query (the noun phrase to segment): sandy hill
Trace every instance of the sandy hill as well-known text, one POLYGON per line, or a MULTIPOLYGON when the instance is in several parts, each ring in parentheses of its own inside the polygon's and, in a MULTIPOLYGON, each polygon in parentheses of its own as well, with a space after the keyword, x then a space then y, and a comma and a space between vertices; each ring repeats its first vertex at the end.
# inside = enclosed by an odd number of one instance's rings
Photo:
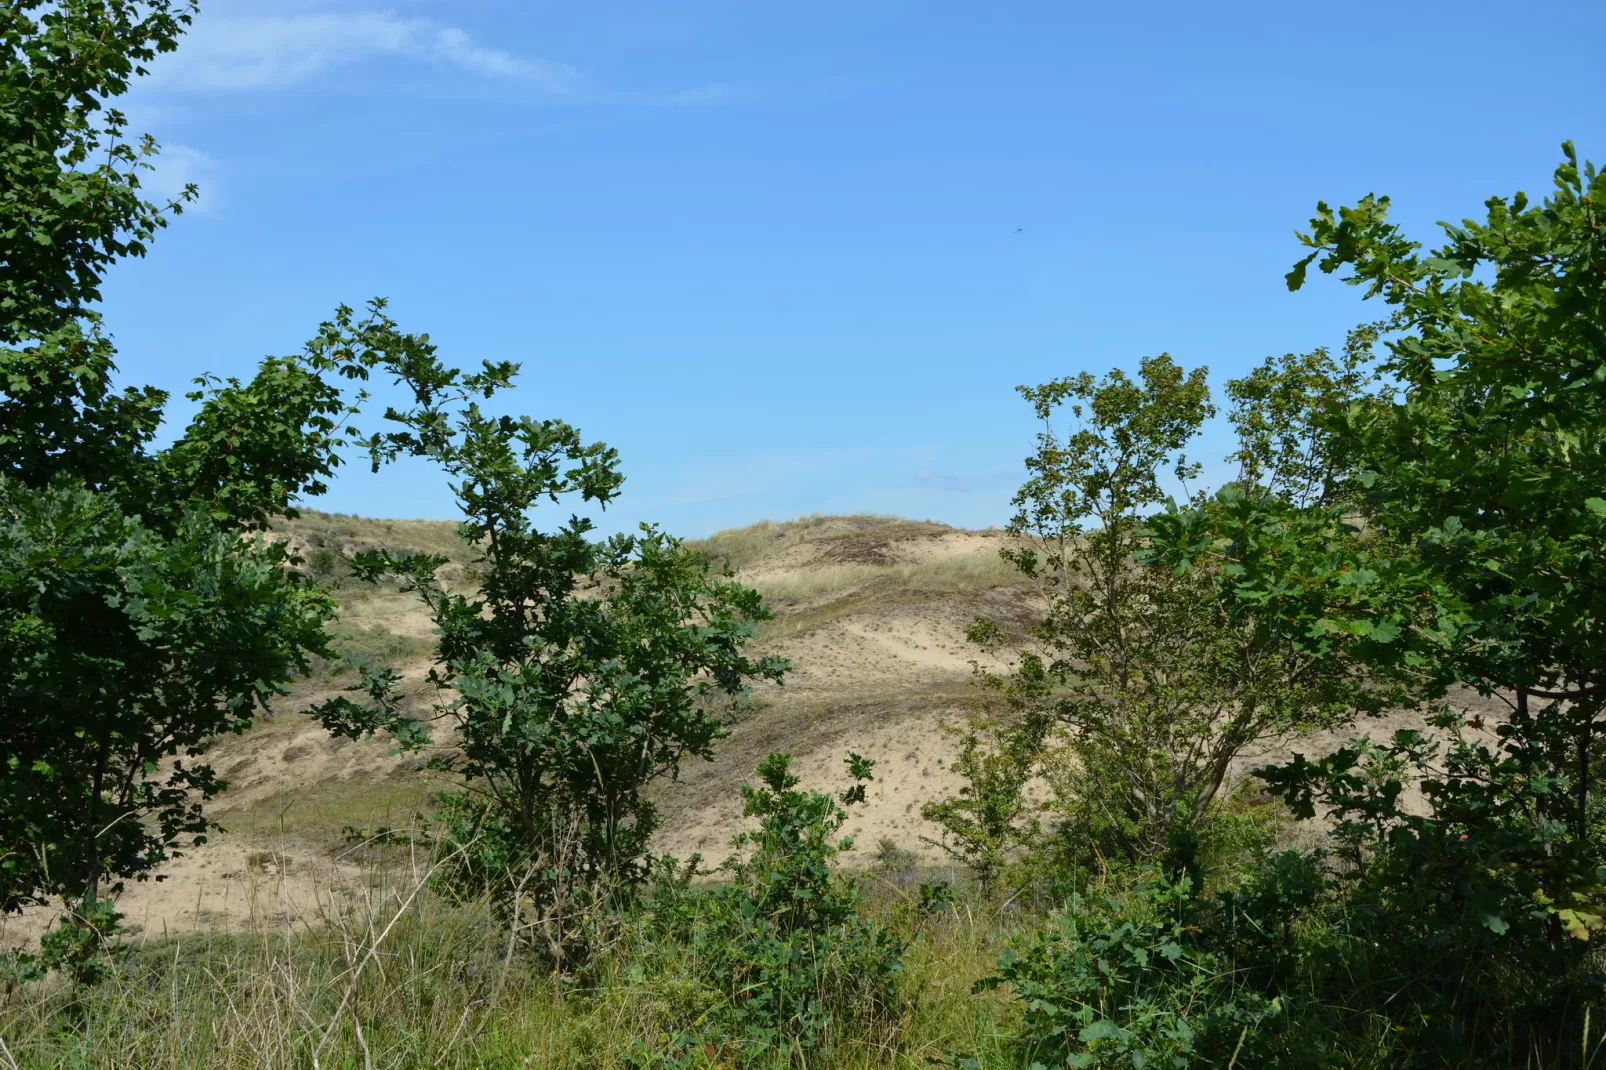
MULTIPOLYGON (((935 833, 919 816, 921 804, 951 794, 960 784, 948 769, 955 747, 944 726, 959 723, 979 697, 963 627, 980 614, 1020 627, 1034 615, 1031 591, 997 554, 1008 538, 1000 531, 965 531, 933 523, 872 516, 817 516, 727 531, 696 544, 764 593, 776 617, 760 630, 759 648, 789 659, 793 667, 782 686, 759 689, 755 709, 731 727, 713 762, 688 762, 677 782, 659 784, 655 799, 665 819, 657 849, 683 857, 696 853, 717 862, 740 825, 738 785, 751 779, 756 762, 769 751, 789 751, 806 786, 838 789, 849 750, 877 759, 876 780, 847 830, 857 838, 861 864, 883 839, 939 863, 943 856, 922 838, 935 833)), ((385 740, 334 741, 302 711, 351 682, 350 671, 329 663, 298 683, 274 713, 243 736, 218 739, 207 756, 232 787, 213 806, 226 831, 166 866, 164 882, 133 885, 122 901, 128 921, 153 936, 186 931, 310 925, 354 900, 388 898, 413 878, 421 856, 407 846, 408 831, 442 785, 417 757, 392 754, 385 740)), ((448 522, 375 520, 311 512, 280 528, 341 601, 334 632, 340 649, 385 658, 402 670, 415 702, 434 698, 422 680, 432 645, 432 627, 415 598, 353 582, 339 555, 374 546, 426 551, 447 557, 443 580, 468 589, 474 582, 472 555, 448 522)), ((26 941, 53 915, 37 909, 19 919, 0 919, 0 947, 26 941)), ((1321 754, 1353 731, 1307 737, 1297 748, 1321 754)), ((1495 721, 1503 714, 1499 702, 1465 694, 1463 704, 1495 721)), ((1403 712, 1361 728, 1380 735, 1421 718, 1403 712)), ((1239 772, 1287 750, 1281 748, 1242 757, 1239 772)))
MULTIPOLYGON (((762 688, 752 711, 733 727, 713 763, 688 763, 678 783, 661 785, 655 798, 666 821, 658 847, 673 854, 719 859, 740 823, 738 784, 750 778, 755 763, 768 751, 789 751, 808 786, 840 787, 843 759, 851 749, 878 760, 869 802, 849 828, 867 854, 884 838, 937 859, 920 837, 932 833, 919 816, 920 803, 947 795, 957 786, 947 767, 953 750, 942 725, 960 720, 976 694, 964 626, 979 614, 1017 619, 1027 612, 1028 593, 997 553, 1006 536, 886 517, 818 516, 719 533, 697 545, 765 593, 776 617, 761 630, 759 647, 793 663, 784 686, 762 688)), ((168 866, 163 883, 132 885, 123 902, 128 919, 151 933, 308 921, 353 896, 384 894, 369 838, 381 829, 406 829, 439 785, 416 757, 392 755, 385 741, 335 741, 299 711, 350 682, 339 665, 323 665, 249 734, 217 740, 207 756, 232 787, 214 806, 227 831, 168 866)), ((310 512, 280 528, 339 596, 338 646, 390 660, 407 675, 417 702, 431 699, 422 682, 431 643, 431 625, 414 598, 352 582, 339 555, 374 546, 430 551, 449 558, 442 578, 464 586, 473 584, 472 556, 447 522, 374 520, 310 512)), ((0 943, 39 925, 38 913, 0 933, 0 943)))

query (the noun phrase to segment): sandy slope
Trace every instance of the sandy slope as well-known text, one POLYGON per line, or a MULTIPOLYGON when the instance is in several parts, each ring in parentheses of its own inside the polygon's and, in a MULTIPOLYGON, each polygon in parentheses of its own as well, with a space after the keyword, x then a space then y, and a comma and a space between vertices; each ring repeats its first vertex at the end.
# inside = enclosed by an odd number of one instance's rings
MULTIPOLYGON (((755 763, 770 751, 790 752, 805 786, 836 789, 844 785, 843 760, 851 750, 876 759, 876 780, 848 828, 866 856, 884 838, 937 862, 942 854, 922 839, 935 833, 918 815, 922 803, 949 795, 959 786, 948 766, 956 747, 944 726, 959 723, 976 698, 971 661, 978 655, 962 632, 980 614, 1020 624, 1032 613, 1029 593, 996 558, 1005 536, 881 518, 827 517, 751 529, 709 541, 709 550, 731 556, 743 580, 765 590, 777 615, 761 632, 761 649, 787 658, 794 666, 783 686, 762 688, 759 708, 733 727, 713 763, 689 762, 677 782, 660 784, 653 794, 664 818, 658 849, 718 861, 741 824, 738 785, 751 779, 755 763)), ((208 758, 233 786, 216 807, 228 830, 165 868, 164 882, 132 885, 122 902, 127 917, 150 935, 207 929, 310 924, 351 898, 385 893, 408 876, 406 848, 369 849, 362 840, 381 828, 406 829, 434 787, 418 760, 390 754, 385 743, 336 741, 297 711, 323 698, 336 685, 325 679, 298 686, 285 711, 242 737, 218 741, 208 758)), ((460 558, 445 525, 402 524, 377 534, 348 517, 294 528, 293 536, 309 547, 326 538, 349 549, 390 539, 460 558)), ((419 640, 429 635, 429 620, 404 597, 381 594, 347 598, 341 626, 419 640)), ((0 946, 35 934, 47 915, 37 912, 0 924, 0 946)), ((1294 745, 1319 753, 1348 733, 1330 733, 1294 745)), ((1289 749, 1284 747, 1243 759, 1242 769, 1289 749)), ((425 666, 416 660, 404 666, 415 682, 425 666)))
MULTIPOLYGON (((762 551, 738 574, 754 585, 779 584, 782 592, 772 599, 778 618, 763 629, 761 646, 795 666, 782 687, 763 690, 759 709, 734 727, 714 763, 690 762, 679 780, 655 792, 665 820, 660 849, 718 860, 740 825, 738 784, 749 778, 758 759, 772 750, 791 751, 806 785, 841 787, 843 760, 851 749, 877 759, 877 779, 850 830, 869 849, 883 837, 921 849, 920 803, 948 794, 956 786, 947 770, 952 745, 940 726, 961 716, 973 687, 964 625, 979 612, 1018 612, 1019 593, 943 569, 969 558, 1007 579, 994 565, 1001 536, 872 518, 826 518, 804 523, 805 539, 783 524, 777 552, 762 551), (796 595, 798 582, 819 588, 796 595)), ((299 686, 279 714, 242 737, 219 740, 207 757, 232 785, 214 808, 227 830, 164 868, 162 882, 131 884, 121 903, 126 916, 146 934, 312 923, 344 898, 366 893, 374 880, 359 838, 381 827, 405 828, 433 787, 416 760, 390 754, 383 741, 339 742, 297 712, 331 693, 335 684, 325 681, 299 686)), ((347 600, 341 626, 421 639, 429 634, 428 619, 408 600, 381 592, 347 600)), ((327 540, 349 550, 386 541, 385 533, 329 519, 327 540)), ((50 914, 39 910, 0 923, 0 945, 33 937, 50 914)), ((448 553, 445 535, 404 525, 394 541, 448 553)), ((303 549, 323 544, 318 525, 291 529, 303 549)), ((415 680, 425 666, 415 661, 403 666, 415 680)), ((389 849, 386 860, 399 866, 398 851, 389 849)))

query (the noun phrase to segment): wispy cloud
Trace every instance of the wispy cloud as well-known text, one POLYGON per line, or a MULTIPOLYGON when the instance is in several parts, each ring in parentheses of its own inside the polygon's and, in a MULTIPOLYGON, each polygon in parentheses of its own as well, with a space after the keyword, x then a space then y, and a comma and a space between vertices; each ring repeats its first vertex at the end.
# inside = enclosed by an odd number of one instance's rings
POLYGON ((220 208, 220 199, 217 195, 215 177, 218 162, 209 153, 181 144, 163 144, 159 154, 154 160, 154 169, 142 175, 141 185, 147 195, 156 201, 176 200, 190 183, 197 185, 200 191, 199 196, 186 210, 208 215, 220 208))
POLYGON ((236 15, 198 19, 178 51, 152 66, 154 86, 196 90, 236 90, 285 87, 334 70, 343 70, 374 58, 388 57, 449 66, 486 78, 516 81, 558 96, 575 92, 582 81, 578 71, 568 64, 527 56, 480 44, 466 30, 427 19, 401 17, 385 11, 351 11, 276 15, 236 15))

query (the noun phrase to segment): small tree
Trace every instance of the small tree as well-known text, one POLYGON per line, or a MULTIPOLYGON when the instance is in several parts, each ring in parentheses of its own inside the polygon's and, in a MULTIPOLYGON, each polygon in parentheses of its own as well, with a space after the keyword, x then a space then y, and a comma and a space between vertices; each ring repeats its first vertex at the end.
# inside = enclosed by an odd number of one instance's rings
MULTIPOLYGON (((1135 860, 1159 855, 1174 827, 1195 825, 1208 813, 1236 757, 1253 744, 1345 718, 1360 704, 1376 704, 1343 667, 1305 654, 1256 622, 1230 620, 1212 596, 1217 577, 1206 570, 1141 568, 1150 546, 1145 514, 1167 496, 1162 479, 1186 482, 1200 470, 1183 453, 1212 409, 1202 369, 1187 374, 1167 356, 1143 360, 1137 381, 1118 371, 1099 381, 1087 373, 1022 391, 1045 424, 1009 531, 1026 544, 1002 553, 1038 584, 1047 609, 1007 674, 983 673, 983 680, 1024 717, 1043 710, 1066 730, 1052 780, 1063 822, 1135 860), (1076 425, 1062 435, 1051 421, 1067 405, 1076 425)), ((1241 405, 1263 415, 1263 423, 1247 430, 1239 453, 1251 478, 1277 462, 1303 408, 1289 400, 1276 409, 1255 406, 1255 393, 1298 394, 1311 382, 1328 380, 1315 359, 1301 364, 1307 379, 1289 384, 1282 368, 1270 367, 1261 384, 1238 389, 1241 405)), ((995 649, 1006 644, 1003 630, 983 620, 972 634, 995 649)))
POLYGON ((170 448, 152 448, 168 397, 154 387, 114 389, 114 352, 94 309, 103 273, 119 258, 137 254, 195 192, 163 205, 144 199, 139 179, 157 150, 149 138, 130 144, 123 115, 107 107, 156 54, 173 49, 194 8, 193 4, 22 0, 0 15, 0 409, 0 912, 60 896, 68 905, 68 924, 47 941, 46 956, 90 975, 100 934, 116 923, 112 899, 127 879, 147 879, 161 862, 207 834, 203 804, 224 786, 198 755, 211 736, 245 730, 293 675, 329 652, 323 626, 334 614, 329 598, 302 581, 288 548, 259 534, 274 516, 293 515, 296 498, 323 491, 355 410, 343 387, 387 356, 373 347, 380 314, 361 321, 343 308, 301 355, 265 360, 250 380, 205 381, 189 396, 198 413, 170 448))
POLYGON ((959 737, 960 751, 950 768, 966 782, 956 795, 922 805, 921 816, 943 830, 940 838, 921 837, 970 869, 984 897, 990 897, 1012 860, 1036 841, 1040 825, 1026 788, 1036 773, 1044 742, 1053 721, 1035 708, 1018 717, 999 719, 978 714, 970 718, 964 728, 951 730, 959 737))
MULTIPOLYGON (((464 791, 445 800, 454 835, 466 849, 457 875, 475 888, 489 887, 513 918, 529 920, 548 954, 562 962, 582 938, 578 922, 598 898, 634 885, 645 873, 648 842, 659 821, 645 790, 654 780, 675 775, 683 759, 707 757, 751 679, 780 681, 785 662, 748 656, 744 645, 769 614, 757 593, 712 570, 704 557, 653 527, 602 541, 591 540, 592 522, 577 515, 551 534, 532 523, 532 509, 570 496, 606 505, 622 483, 615 452, 561 422, 487 416, 474 401, 509 383, 516 369, 503 363, 469 375, 442 365, 425 338, 395 368, 419 404, 388 414, 400 429, 371 440, 376 462, 403 452, 433 458, 449 476, 463 514, 461 538, 478 552, 479 591, 451 591, 435 577, 445 558, 376 550, 354 555, 352 569, 363 580, 393 577, 422 599, 441 635, 430 681, 444 697, 431 716, 452 726, 434 763, 461 776, 464 791)), ((391 679, 372 676, 364 685, 376 702, 331 701, 320 713, 333 730, 354 734, 387 727, 407 745, 423 746, 428 734, 386 697, 391 679)))
POLYGON ((1599 607, 1606 603, 1606 402, 1606 178, 1566 146, 1548 198, 1536 204, 1523 194, 1488 199, 1483 218, 1445 227, 1445 243, 1428 255, 1387 219, 1388 199, 1371 196, 1336 212, 1322 204, 1303 243, 1312 250, 1287 277, 1291 289, 1302 287, 1312 262, 1394 306, 1396 327, 1380 366, 1399 385, 1399 396, 1330 409, 1324 424, 1329 440, 1355 457, 1360 494, 1341 509, 1248 498, 1156 518, 1156 551, 1166 565, 1202 563, 1219 578, 1214 594, 1232 620, 1258 619, 1312 657, 1352 657, 1372 671, 1404 671, 1431 695, 1459 682, 1509 703, 1510 717, 1494 728, 1498 743, 1461 735, 1454 718, 1436 717, 1439 739, 1401 732, 1384 752, 1400 769, 1374 784, 1354 773, 1362 755, 1381 753, 1365 741, 1315 764, 1301 759, 1262 774, 1308 816, 1322 803, 1349 840, 1360 881, 1351 893, 1368 912, 1376 946, 1398 948, 1427 1020, 1455 1032, 1489 1021, 1511 1021, 1534 1045, 1524 1060, 1575 1047, 1585 1007, 1603 998, 1592 943, 1606 926, 1598 816, 1592 803, 1606 666, 1599 607), (1424 814, 1399 805, 1407 770, 1417 775, 1432 809, 1424 814), (1357 510, 1366 522, 1366 538, 1346 538, 1343 532, 1357 510), (1466 987, 1464 978, 1499 977, 1499 985, 1466 987))

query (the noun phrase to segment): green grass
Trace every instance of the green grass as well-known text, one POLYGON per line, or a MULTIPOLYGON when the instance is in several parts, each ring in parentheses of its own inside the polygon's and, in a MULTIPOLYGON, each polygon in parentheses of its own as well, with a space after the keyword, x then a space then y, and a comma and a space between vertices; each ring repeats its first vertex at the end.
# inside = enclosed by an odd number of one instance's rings
MULTIPOLYGON (((690 1024, 675 1015, 683 979, 659 964, 665 956, 628 930, 591 976, 560 985, 517 954, 509 959, 499 928, 483 905, 453 905, 425 890, 409 900, 405 883, 396 895, 368 910, 330 914, 305 930, 241 936, 205 935, 143 943, 119 960, 109 981, 81 994, 59 981, 27 985, 0 1001, 0 1035, 18 1068, 140 1067, 155 1070, 279 1067, 616 1067, 635 1043, 659 1048, 668 1034, 690 1024)), ((999 997, 971 997, 971 983, 991 968, 1001 934, 990 920, 962 910, 931 927, 908 952, 907 1002, 890 1034, 843 1037, 834 1052, 807 1065, 839 1068, 922 1067, 955 1048, 989 1050, 1007 1024, 1008 1004, 999 997)))

